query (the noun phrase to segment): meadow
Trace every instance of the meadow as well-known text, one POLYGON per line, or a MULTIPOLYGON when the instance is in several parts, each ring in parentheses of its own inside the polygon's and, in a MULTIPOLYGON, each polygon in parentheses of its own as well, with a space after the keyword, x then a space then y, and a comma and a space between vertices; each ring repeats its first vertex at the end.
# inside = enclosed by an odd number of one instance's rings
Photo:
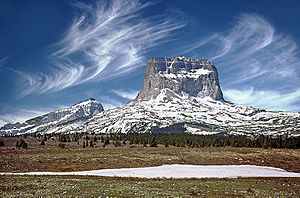
MULTIPOLYGON (((87 143, 85 135, 74 141, 63 141, 56 137, 43 142, 42 138, 30 136, 26 137, 0 137, 5 146, 0 147, 0 172, 54 171, 77 171, 110 168, 155 166, 165 164, 196 164, 201 165, 224 164, 247 164, 267 166, 271 166, 295 172, 300 172, 300 149, 253 148, 224 146, 226 147, 215 147, 211 146, 201 147, 178 146, 158 144, 152 147, 148 144, 137 144, 127 141, 116 144, 112 141, 107 144, 100 138, 90 146, 88 142, 83 148, 83 142, 87 143), (17 148, 15 143, 22 138, 28 145, 28 149, 17 148)), ((120 178, 75 176, 0 176, 1 181, 0 194, 4 197, 35 197, 40 196, 53 197, 58 196, 69 197, 95 197, 99 196, 120 197, 199 197, 203 196, 212 197, 220 196, 227 197, 251 197, 266 194, 279 193, 294 197, 300 195, 300 178, 246 178, 224 179, 154 179, 120 178)), ((89 139, 95 138, 94 134, 89 139)))

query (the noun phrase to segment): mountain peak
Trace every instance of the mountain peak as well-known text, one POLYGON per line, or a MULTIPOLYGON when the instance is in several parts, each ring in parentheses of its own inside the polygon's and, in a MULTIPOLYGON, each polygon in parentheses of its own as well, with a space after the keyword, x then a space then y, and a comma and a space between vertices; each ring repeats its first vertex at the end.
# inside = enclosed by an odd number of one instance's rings
POLYGON ((94 98, 89 98, 84 100, 83 100, 71 106, 83 105, 85 104, 96 103, 100 103, 94 98))
POLYGON ((67 108, 57 110, 28 120, 22 123, 18 123, 13 124, 9 123, 0 128, 0 134, 5 134, 10 135, 8 134, 28 133, 43 132, 47 131, 52 128, 58 127, 62 125, 66 125, 70 124, 79 123, 103 111, 104 111, 103 106, 97 100, 93 98, 89 98, 71 106, 67 108))
POLYGON ((272 112, 245 106, 236 105, 228 102, 224 102, 218 79, 218 75, 216 67, 207 59, 200 59, 178 56, 170 58, 158 57, 150 59, 146 69, 143 88, 135 100, 122 107, 104 111, 102 105, 96 100, 92 98, 82 101, 70 107, 51 112, 47 114, 28 120, 23 123, 8 124, 0 129, 0 135, 31 133, 82 132, 108 133, 125 132, 186 132, 198 134, 213 134, 220 133, 251 135, 258 135, 262 134, 271 135, 280 135, 286 133, 293 135, 299 135, 300 117, 300 113, 282 112, 272 112))
POLYGON ((162 89, 167 88, 171 90, 175 93, 181 95, 186 94, 193 97, 210 97, 215 100, 224 101, 222 92, 219 84, 218 73, 216 68, 208 59, 204 59, 190 58, 181 56, 166 58, 168 57, 159 57, 151 58, 148 62, 144 78, 144 86, 143 88, 135 100, 148 100, 157 97, 162 89))

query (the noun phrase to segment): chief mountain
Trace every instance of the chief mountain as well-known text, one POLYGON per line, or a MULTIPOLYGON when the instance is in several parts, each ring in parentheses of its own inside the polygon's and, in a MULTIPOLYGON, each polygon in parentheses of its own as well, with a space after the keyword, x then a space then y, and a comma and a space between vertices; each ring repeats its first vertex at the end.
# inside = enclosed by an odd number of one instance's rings
POLYGON ((177 133, 188 132, 196 134, 213 134, 220 133, 224 134, 267 135, 278 135, 283 134, 296 135, 300 135, 300 113, 292 112, 268 111, 247 106, 237 105, 224 100, 218 77, 218 73, 215 66, 205 59, 195 59, 183 57, 166 58, 162 57, 149 59, 144 78, 144 85, 137 97, 126 105, 122 107, 104 111, 102 105, 94 99, 90 99, 83 101, 68 108, 59 110, 28 120, 23 123, 7 124, 0 128, 0 134, 5 135, 11 135, 27 133, 89 132, 102 133, 153 132, 170 132, 177 133))

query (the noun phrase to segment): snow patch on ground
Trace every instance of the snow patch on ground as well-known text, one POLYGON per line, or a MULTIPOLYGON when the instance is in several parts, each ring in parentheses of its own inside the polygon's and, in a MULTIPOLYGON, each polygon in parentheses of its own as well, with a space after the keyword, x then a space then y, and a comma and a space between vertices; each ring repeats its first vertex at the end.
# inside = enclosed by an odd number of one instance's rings
POLYGON ((247 165, 187 165, 174 164, 170 165, 165 165, 153 167, 131 168, 110 169, 94 170, 89 171, 67 172, 36 172, 14 173, 0 173, 0 175, 69 175, 92 176, 124 177, 152 178, 226 178, 249 177, 300 177, 300 173, 288 172, 282 169, 270 167, 263 166, 247 165))

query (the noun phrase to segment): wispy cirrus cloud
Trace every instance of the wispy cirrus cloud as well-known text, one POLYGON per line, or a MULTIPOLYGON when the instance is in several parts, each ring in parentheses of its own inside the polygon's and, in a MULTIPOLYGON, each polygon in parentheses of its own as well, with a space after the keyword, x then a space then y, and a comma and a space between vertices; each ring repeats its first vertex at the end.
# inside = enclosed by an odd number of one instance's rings
POLYGON ((231 101, 234 101, 240 104, 248 105, 252 105, 254 104, 258 107, 273 110, 296 111, 300 111, 300 109, 299 105, 295 104, 295 103, 299 101, 300 95, 300 89, 297 90, 293 92, 290 92, 283 94, 276 91, 264 90, 256 91, 252 86, 251 88, 242 90, 232 89, 224 90, 224 94, 225 98, 231 101))
MULTIPOLYGON (((251 91, 252 95, 246 94, 250 91, 240 91, 239 94, 245 94, 244 102, 249 105, 260 106, 265 103, 267 107, 280 109, 280 102, 284 108, 286 101, 280 100, 277 96, 283 97, 288 100, 289 98, 291 103, 295 100, 300 100, 300 98, 290 98, 288 91, 298 93, 298 86, 300 83, 300 54, 296 42, 289 36, 278 32, 268 20, 256 14, 242 14, 237 20, 233 27, 227 31, 216 33, 189 46, 185 49, 185 53, 194 53, 203 49, 212 49, 207 53, 202 53, 218 66, 221 79, 221 83, 222 87, 228 90, 243 90, 249 87, 253 87, 255 91, 251 91), (270 97, 263 97, 264 93, 274 94, 274 100, 270 100, 270 97), (253 95, 262 96, 261 100, 252 100, 253 95)), ((296 110, 294 106, 288 106, 287 110, 296 110)), ((232 97, 233 102, 240 102, 234 97, 232 97)), ((232 91, 226 94, 231 95, 232 91)))
POLYGON ((0 70, 3 65, 4 67, 5 62, 10 58, 10 56, 6 56, 6 57, 0 59, 0 70))
POLYGON ((6 56, 6 57, 0 59, 0 67, 8 58, 9 60, 10 56, 6 56))
POLYGON ((280 83, 282 88, 291 85, 288 80, 282 84, 282 79, 291 79, 296 83, 300 82, 300 65, 299 50, 295 41, 288 36, 277 32, 270 22, 261 16, 253 14, 243 14, 238 19, 236 24, 230 30, 220 33, 216 33, 209 37, 199 41, 185 50, 186 53, 201 48, 212 47, 213 51, 207 55, 220 69, 221 73, 225 74, 222 81, 224 82, 226 87, 234 85, 238 85, 246 83, 253 85, 263 83, 265 84, 267 79, 269 84, 280 83), (261 79, 264 79, 262 83, 261 79))
POLYGON ((46 108, 42 109, 41 108, 33 110, 34 109, 30 109, 20 108, 13 112, 5 114, 0 114, 0 127, 7 123, 23 122, 31 118, 35 117, 48 113, 53 109, 46 108))
POLYGON ((123 106, 125 103, 110 96, 101 96, 99 99, 99 101, 103 106, 105 110, 109 109, 113 109, 114 108, 123 106))
POLYGON ((131 100, 135 98, 139 92, 138 90, 126 90, 119 89, 115 90, 110 91, 120 97, 124 98, 125 99, 131 100))
POLYGON ((23 92, 26 94, 37 93, 54 92, 92 80, 103 80, 117 77, 128 73, 143 65, 145 60, 145 54, 152 48, 168 40, 171 32, 185 26, 185 23, 179 20, 174 16, 163 15, 152 17, 141 17, 143 10, 153 4, 148 2, 142 3, 137 0, 126 0, 122 1, 116 0, 110 1, 98 1, 88 4, 81 2, 74 3, 72 6, 77 12, 73 22, 66 32, 64 38, 52 46, 51 59, 52 64, 49 67, 48 73, 34 75, 30 74, 37 81, 38 87, 30 87, 30 80, 28 74, 24 74, 24 78, 29 80, 29 88, 23 92))
POLYGON ((8 122, 1 119, 0 120, 0 127, 1 127, 8 123, 8 122))
POLYGON ((19 97, 22 97, 29 94, 37 89, 41 86, 41 82, 40 81, 39 76, 29 75, 28 73, 18 70, 11 68, 7 68, 7 70, 14 72, 16 74, 21 77, 23 81, 19 84, 21 84, 21 90, 19 94, 19 97), (24 81, 25 83, 22 82, 24 81))
POLYGON ((21 107, 17 105, 13 106, 7 105, 0 103, 0 127, 5 124, 8 123, 13 123, 20 122, 20 123, 32 118, 46 114, 59 109, 63 109, 69 106, 70 105, 50 105, 47 107, 40 107, 36 106, 26 107, 21 107))

